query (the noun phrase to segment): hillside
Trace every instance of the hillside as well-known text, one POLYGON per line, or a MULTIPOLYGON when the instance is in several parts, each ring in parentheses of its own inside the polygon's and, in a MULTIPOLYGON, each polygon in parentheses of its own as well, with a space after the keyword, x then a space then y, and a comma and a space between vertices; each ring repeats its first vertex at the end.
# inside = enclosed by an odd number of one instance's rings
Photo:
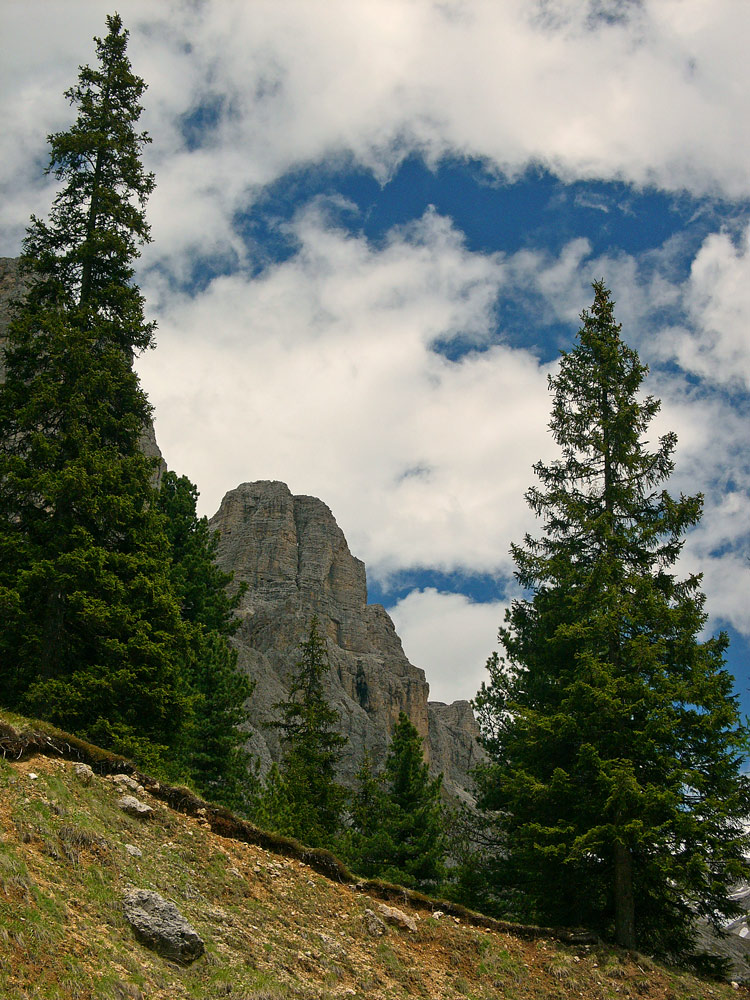
POLYGON ((646 998, 657 1000, 717 1000, 750 994, 747 988, 707 981, 595 943, 563 943, 551 932, 502 924, 373 883, 358 883, 328 855, 272 838, 193 798, 187 790, 169 788, 135 773, 130 765, 71 739, 18 739, 19 730, 0 717, 0 968, 0 996, 5 1000, 173 1000, 180 998, 255 1000, 357 997, 372 999, 406 997, 535 1000, 646 998), (154 890, 173 903, 202 938, 206 951, 189 965, 176 964, 139 943, 125 917, 123 901, 131 889, 154 890), (386 922, 378 910, 385 900, 415 920, 416 932, 386 922), (134 794, 154 810, 147 820, 130 817, 118 804, 124 794, 134 794), (113 778, 117 771, 132 772, 132 790, 113 778), (79 765, 87 757, 97 774, 79 765))

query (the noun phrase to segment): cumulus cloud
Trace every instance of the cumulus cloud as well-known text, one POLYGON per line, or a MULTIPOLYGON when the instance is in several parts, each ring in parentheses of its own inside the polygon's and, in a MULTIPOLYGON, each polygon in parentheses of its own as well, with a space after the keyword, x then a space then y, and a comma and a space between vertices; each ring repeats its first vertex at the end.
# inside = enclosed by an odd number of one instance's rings
POLYGON ((725 231, 709 234, 692 263, 689 281, 685 290, 684 302, 688 325, 666 331, 661 347, 661 354, 673 357, 683 369, 711 382, 750 388, 750 338, 748 334, 748 321, 750 317, 750 226, 737 239, 725 231))
POLYGON ((316 209, 302 213, 294 225, 299 252, 251 280, 239 274, 218 278, 194 298, 155 284, 145 289, 150 302, 158 304, 160 348, 139 361, 142 378, 157 411, 157 432, 168 462, 202 484, 204 509, 215 510, 223 492, 241 481, 256 478, 281 478, 296 492, 317 493, 331 505, 355 550, 376 576, 414 565, 450 568, 469 564, 480 570, 508 566, 507 547, 528 520, 522 497, 533 461, 548 452, 546 369, 528 352, 491 342, 494 301, 508 269, 502 256, 471 253, 450 221, 431 211, 410 226, 394 230, 381 248, 328 224, 325 214, 316 209), (477 346, 454 362, 434 350, 433 344, 457 336, 477 346))
MULTIPOLYGON (((750 8, 725 0, 707 5, 701 0, 655 0, 634 6, 629 16, 595 16, 602 6, 568 2, 446 3, 329 0, 324 9, 303 0, 150 4, 123 0, 120 11, 132 32, 131 57, 148 84, 146 124, 159 139, 148 155, 160 178, 152 216, 164 257, 214 243, 232 246, 232 215, 250 203, 257 191, 294 166, 349 155, 385 180, 404 156, 416 151, 433 162, 447 153, 483 159, 491 170, 513 178, 530 163, 544 165, 566 178, 615 178, 677 190, 747 197, 750 149, 744 124, 750 69, 743 44, 750 22, 750 8), (208 110, 216 119, 195 149, 182 128, 190 115, 208 110)), ((16 4, 4 13, 3 127, 0 150, 5 182, 22 226, 29 201, 44 209, 42 192, 21 194, 46 132, 67 120, 61 90, 73 81, 76 63, 92 59, 90 34, 103 32, 102 6, 89 0, 69 0, 64 4, 16 4)), ((16 237, 13 212, 5 219, 16 237)))
POLYGON ((455 700, 473 698, 483 681, 488 679, 485 666, 488 657, 498 647, 497 638, 498 628, 503 622, 506 604, 499 602, 473 602, 461 594, 444 593, 432 588, 413 591, 389 610, 403 643, 405 653, 414 664, 425 669, 430 688, 430 700, 450 703, 455 700))

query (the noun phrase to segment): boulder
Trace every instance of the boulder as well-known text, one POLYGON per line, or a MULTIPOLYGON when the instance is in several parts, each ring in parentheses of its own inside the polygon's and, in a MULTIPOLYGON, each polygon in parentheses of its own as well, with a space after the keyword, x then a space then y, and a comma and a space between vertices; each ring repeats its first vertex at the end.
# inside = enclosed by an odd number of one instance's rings
POLYGON ((152 807, 131 795, 122 796, 118 801, 118 805, 121 810, 134 817, 140 819, 149 819, 152 815, 154 811, 152 807))
POLYGON ((133 929, 136 936, 142 943, 164 957, 183 964, 189 964, 202 955, 205 949, 204 942, 195 930, 182 915, 174 904, 153 891, 144 889, 135 889, 125 894, 123 906, 125 917, 133 929))
POLYGON ((366 908, 362 918, 366 932, 369 936, 376 937, 384 935, 387 931, 386 925, 384 921, 374 913, 373 909, 366 908))
POLYGON ((388 906, 380 903, 377 908, 379 913, 385 921, 393 925, 409 931, 415 933, 417 932, 417 925, 414 918, 398 908, 388 906))
POLYGON ((76 763, 73 767, 74 772, 77 777, 83 784, 87 785, 91 784, 94 778, 94 773, 92 769, 88 764, 82 763, 76 763))

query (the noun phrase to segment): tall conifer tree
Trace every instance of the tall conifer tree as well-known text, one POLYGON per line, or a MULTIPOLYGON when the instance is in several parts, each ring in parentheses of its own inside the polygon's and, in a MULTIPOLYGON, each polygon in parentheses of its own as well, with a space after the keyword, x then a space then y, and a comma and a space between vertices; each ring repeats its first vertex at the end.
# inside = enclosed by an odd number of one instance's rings
POLYGON ((255 684, 238 669, 236 652, 228 641, 239 625, 234 613, 243 592, 239 587, 231 597, 228 588, 233 577, 220 570, 215 561, 219 535, 211 532, 206 517, 198 518, 196 511, 198 491, 188 478, 168 471, 162 479, 157 501, 166 518, 166 529, 171 555, 171 580, 188 634, 188 652, 182 677, 190 699, 190 711, 181 742, 179 761, 204 796, 244 812, 257 791, 255 775, 243 745, 245 738, 239 726, 246 718, 243 707, 255 684))
POLYGON ((139 159, 148 135, 136 131, 145 83, 132 73, 126 51, 128 34, 117 15, 107 17, 108 35, 96 41, 98 67, 82 66, 77 84, 66 95, 78 113, 73 127, 50 136, 50 170, 62 183, 47 221, 32 217, 22 259, 30 288, 9 329, 6 380, 0 391, 0 584, 2 699, 7 704, 75 728, 92 738, 148 757, 148 746, 171 744, 179 733, 185 706, 178 676, 188 640, 168 578, 168 548, 162 516, 154 503, 153 463, 142 455, 138 441, 151 410, 131 365, 134 353, 152 345, 153 325, 144 319, 142 295, 131 279, 139 245, 150 239, 143 206, 155 183, 139 159))
POLYGON ((280 715, 272 725, 280 730, 283 753, 281 764, 272 769, 260 798, 257 815, 258 821, 286 834, 294 836, 312 846, 330 847, 341 826, 346 793, 336 779, 336 772, 347 738, 337 731, 339 715, 326 699, 323 687, 323 676, 330 668, 325 639, 320 633, 317 617, 312 618, 306 640, 300 644, 300 658, 297 662, 288 699, 274 706, 280 715))
POLYGON ((443 875, 446 849, 445 823, 441 802, 442 777, 430 778, 428 765, 424 761, 421 738, 416 728, 405 713, 401 712, 395 727, 382 775, 375 776, 367 757, 359 773, 352 808, 352 824, 343 842, 345 853, 358 872, 410 887, 434 890, 443 875))
POLYGON ((614 935, 619 944, 677 951, 689 948, 694 915, 716 920, 739 912, 728 896, 733 881, 748 875, 744 822, 749 806, 747 779, 739 773, 748 738, 723 658, 727 636, 698 641, 706 619, 699 575, 680 580, 672 573, 687 529, 701 517, 702 496, 674 498, 659 486, 672 473, 676 435, 667 433, 651 451, 644 436, 660 402, 639 394, 647 369, 621 339, 609 291, 598 281, 592 310, 583 312, 578 346, 562 357, 558 374, 549 380, 554 399, 550 427, 562 453, 558 461, 533 467, 541 483, 526 493, 531 508, 543 521, 544 533, 512 547, 519 582, 531 595, 514 601, 499 636, 506 657, 490 660, 490 677, 475 701, 491 763, 479 771, 479 805, 496 812, 505 833, 501 878, 524 892, 534 917, 560 923, 585 924, 614 935))

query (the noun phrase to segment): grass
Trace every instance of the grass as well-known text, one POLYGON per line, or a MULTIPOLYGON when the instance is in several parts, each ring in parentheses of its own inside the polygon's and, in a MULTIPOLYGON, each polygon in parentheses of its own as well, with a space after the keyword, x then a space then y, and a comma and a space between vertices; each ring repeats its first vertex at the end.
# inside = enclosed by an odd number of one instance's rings
POLYGON ((117 808, 118 789, 102 775, 85 785, 67 761, 39 756, 18 761, 0 759, 0 996, 5 1000, 290 1000, 468 997, 472 1000, 537 1000, 647 998, 651 1000, 728 1000, 739 992, 607 948, 566 947, 557 942, 476 926, 454 914, 435 919, 416 897, 391 894, 390 902, 419 916, 417 935, 391 928, 383 938, 368 937, 363 918, 365 908, 377 910, 381 889, 372 883, 359 888, 326 877, 303 860, 305 849, 282 843, 278 854, 259 844, 217 835, 197 816, 186 816, 150 796, 156 815, 146 822, 128 817, 117 808), (120 906, 124 889, 132 886, 151 888, 173 901, 206 941, 206 955, 187 968, 174 966, 135 941, 120 906), (143 856, 131 857, 124 845, 138 846, 143 856))

